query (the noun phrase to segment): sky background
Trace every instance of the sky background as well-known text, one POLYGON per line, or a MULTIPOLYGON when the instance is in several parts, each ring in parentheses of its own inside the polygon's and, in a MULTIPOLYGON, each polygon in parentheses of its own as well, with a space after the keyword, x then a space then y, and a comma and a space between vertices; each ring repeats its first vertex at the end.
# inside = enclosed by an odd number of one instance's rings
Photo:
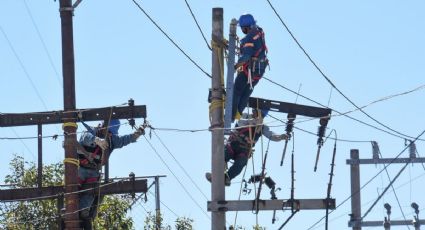
MULTIPOLYGON (((182 54, 151 22, 131 0, 109 1, 96 1, 84 0, 74 12, 74 35, 76 108, 95 108, 121 105, 133 97, 136 105, 147 105, 148 120, 156 129, 152 136, 114 152, 110 159, 110 177, 124 177, 133 171, 137 176, 168 175, 161 179, 161 200, 168 208, 161 206, 166 222, 172 223, 178 215, 195 219, 194 229, 209 229, 211 222, 207 208, 211 189, 203 174, 211 170, 211 138, 207 98, 211 80, 182 54), (205 130, 198 132, 168 131, 164 129, 205 130)), ((363 106, 379 99, 387 98, 364 109, 370 116, 394 130, 415 138, 425 129, 423 99, 424 95, 425 51, 425 2, 420 0, 404 1, 384 0, 370 1, 284 1, 270 0, 295 37, 317 65, 339 90, 358 106, 363 106), (385 98, 415 89, 408 94, 385 98)), ((59 110, 63 110, 63 99, 60 20, 58 1, 2 0, 0 6, 0 113, 20 113, 59 110)), ((240 0, 188 1, 208 41, 211 37, 212 7, 224 8, 224 35, 228 37, 230 20, 244 13, 250 12, 265 31, 269 50, 270 68, 264 76, 295 92, 333 109, 333 115, 356 109, 331 86, 309 60, 284 27, 266 0, 246 1, 240 0)), ((392 135, 343 116, 335 116, 329 121, 327 135, 334 129, 338 136, 335 174, 331 193, 339 207, 330 214, 330 229, 346 229, 350 211, 350 168, 346 163, 351 149, 358 149, 362 158, 372 158, 371 140, 377 141, 384 158, 396 157, 405 147, 405 139, 398 134, 392 135)), ((270 142, 267 172, 282 190, 276 193, 279 199, 290 198, 290 154, 294 149, 295 163, 295 199, 321 199, 326 197, 334 139, 328 139, 322 148, 317 172, 313 171, 317 148, 315 135, 295 129, 294 141, 289 143, 283 168, 279 164, 284 142, 270 142)), ((206 72, 211 73, 211 54, 184 1, 157 0, 153 1, 137 1, 164 31, 206 72)), ((423 190, 425 168, 420 163, 408 167, 393 185, 403 213, 399 207, 391 188, 364 220, 383 220, 385 213, 383 205, 386 201, 393 206, 391 219, 412 219, 414 214, 410 206, 411 202, 418 202, 420 210, 425 207, 423 190)), ((37 139, 7 140, 7 137, 36 137, 37 126, 0 128, 0 175, 2 179, 9 171, 8 163, 15 152, 31 162, 37 160, 37 139)), ((360 167, 362 185, 376 176, 362 191, 362 214, 366 211, 389 182, 382 165, 364 165, 360 167)), ((264 79, 256 87, 252 96, 314 106, 318 105, 264 79)), ((249 212, 239 212, 235 224, 250 227, 256 223, 269 229, 278 229, 291 213, 278 211, 276 224, 271 224, 272 212, 263 211, 257 216, 249 212)), ((325 214, 325 210, 309 211, 302 210, 286 225, 286 229, 324 229, 323 221, 314 226, 325 214)), ((46 137, 43 142, 43 156, 45 164, 63 161, 64 155, 61 136, 57 141, 46 137)), ((260 171, 261 154, 268 142, 258 142, 253 160, 249 162, 245 178, 260 171)), ((295 127, 317 133, 318 120, 297 116, 295 127)), ((226 199, 238 200, 242 176, 240 174, 226 190, 226 199)), ((376 127, 394 133, 357 111, 348 115, 376 127)), ((269 117, 264 120, 276 133, 284 133, 284 124, 269 117)), ((44 125, 42 133, 47 136, 62 133, 60 125, 44 125)), ((146 212, 140 211, 133 215, 139 230, 146 212)), ((402 165, 390 165, 387 170, 392 179, 400 169, 402 165)), ((150 196, 143 209, 155 211, 154 198, 150 196)), ((235 223, 235 212, 227 212, 227 224, 235 223)), ((424 142, 417 141, 418 156, 423 156, 424 142)), ((132 133, 131 128, 125 124, 120 129, 121 134, 132 133)), ((273 116, 286 121, 287 115, 271 112, 273 116)), ((270 199, 269 191, 265 188, 262 192, 262 199, 270 199)), ((255 199, 253 193, 240 199, 255 199)), ((77 131, 85 131, 81 124, 77 131)), ((408 158, 408 151, 400 155, 408 158)), ((406 225, 396 229, 410 229, 406 225)), ((138 119, 136 123, 141 124, 144 120, 138 119)))

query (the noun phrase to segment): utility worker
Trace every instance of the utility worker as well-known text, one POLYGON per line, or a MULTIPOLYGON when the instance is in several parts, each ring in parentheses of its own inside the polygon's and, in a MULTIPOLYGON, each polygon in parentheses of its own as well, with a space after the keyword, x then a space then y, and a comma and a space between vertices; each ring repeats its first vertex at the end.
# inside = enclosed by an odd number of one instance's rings
MULTIPOLYGON (((80 185, 88 183, 99 183, 101 175, 100 172, 101 167, 106 163, 110 155, 114 149, 120 148, 134 142, 142 135, 144 135, 144 128, 140 128, 132 134, 119 136, 118 132, 120 125, 120 121, 115 119, 110 120, 108 128, 107 129, 105 123, 98 125, 95 129, 82 122, 87 129, 80 137, 77 147, 77 151, 79 159, 79 181, 80 185)), ((94 219, 97 212, 97 208, 100 203, 101 198, 90 193, 81 193, 79 205, 80 210, 80 216, 83 220, 83 229, 90 230, 92 229, 92 220, 94 219)))
MULTIPOLYGON (((225 175, 225 185, 230 187, 230 181, 238 175, 239 175, 247 163, 252 154, 253 149, 256 143, 262 135, 273 141, 278 141, 285 140, 289 137, 285 134, 278 135, 271 131, 269 127, 263 123, 263 118, 268 115, 268 110, 261 110, 261 112, 254 108, 252 116, 244 113, 227 140, 224 148, 225 160, 226 164, 232 158, 234 162, 225 175)), ((211 173, 206 173, 207 180, 211 182, 211 173)))
POLYGON ((240 56, 234 67, 237 72, 237 76, 235 80, 233 91, 232 112, 232 122, 236 119, 238 120, 247 104, 255 86, 262 77, 269 62, 266 56, 267 52, 267 49, 265 41, 265 35, 262 28, 258 27, 254 18, 251 14, 245 14, 240 16, 238 23, 242 31, 246 35, 240 42, 240 56))

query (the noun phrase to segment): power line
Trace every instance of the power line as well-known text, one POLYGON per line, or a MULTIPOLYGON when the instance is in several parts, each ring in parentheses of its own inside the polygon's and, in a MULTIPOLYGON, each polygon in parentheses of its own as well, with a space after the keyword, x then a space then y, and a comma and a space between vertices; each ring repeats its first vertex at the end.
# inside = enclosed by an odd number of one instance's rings
POLYGON ((193 64, 207 76, 210 78, 212 78, 212 76, 208 73, 187 54, 172 38, 156 23, 151 17, 136 1, 137 0, 132 0, 134 3, 145 15, 163 34, 163 35, 167 37, 169 41, 185 55, 193 64))
POLYGON ((60 86, 63 87, 62 83, 59 76, 60 76, 54 64, 51 56, 48 50, 43 38, 33 17, 29 7, 28 6, 26 2, 26 0, 23 1, 27 12, 29 15, 33 25, 42 44, 44 50, 48 58, 50 64, 55 73, 56 79, 57 79, 60 86))
POLYGON ((150 141, 144 136, 145 139, 149 145, 158 157, 163 163, 166 167, 183 189, 188 196, 196 205, 205 215, 209 220, 210 218, 210 217, 198 203, 189 192, 183 184, 171 169, 159 153, 154 147, 150 141))
POLYGON ((212 51, 212 49, 207 40, 195 16, 188 2, 186 1, 188 0, 185 0, 186 5, 188 8, 200 32, 206 44, 210 51, 211 49, 212 51))
POLYGON ((324 73, 307 52, 302 46, 282 19, 279 14, 271 3, 270 0, 266 0, 282 24, 288 32, 292 38, 303 52, 309 60, 331 86, 342 96, 357 109, 363 113, 365 115, 380 125, 393 132, 405 137, 412 138, 414 137, 402 133, 398 131, 393 129, 374 118, 359 107, 340 90, 335 85, 324 73))
MULTIPOLYGON (((375 129, 381 131, 398 138, 405 139, 405 137, 395 134, 383 129, 367 123, 365 122, 338 111, 334 109, 330 108, 331 109, 339 114, 358 122, 375 129)), ((314 100, 309 98, 290 89, 268 78, 264 77, 263 78, 276 85, 284 89, 302 97, 303 98, 307 100, 323 107, 328 108, 328 107, 314 100)), ((425 140, 423 139, 417 139, 423 141, 425 140)))
POLYGON ((203 192, 197 184, 187 172, 184 168, 171 152, 167 146, 166 146, 162 140, 157 134, 154 129, 153 131, 154 135, 155 135, 163 146, 174 160, 180 168, 190 180, 192 183, 204 197, 208 202, 208 199, 204 192, 203 192))
POLYGON ((0 24, 0 29, 4 36, 15 57, 20 65, 25 75, 29 81, 37 96, 39 98, 43 105, 46 110, 47 110, 47 107, 37 88, 31 78, 29 74, 19 56, 13 46, 10 40, 7 35, 3 29, 1 25, 0 24))

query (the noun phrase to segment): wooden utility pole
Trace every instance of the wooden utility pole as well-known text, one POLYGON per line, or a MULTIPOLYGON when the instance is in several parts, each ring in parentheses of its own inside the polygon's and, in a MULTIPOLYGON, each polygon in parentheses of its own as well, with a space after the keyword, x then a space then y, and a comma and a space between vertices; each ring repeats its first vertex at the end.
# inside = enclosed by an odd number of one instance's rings
MULTIPOLYGON (((223 93, 224 89, 223 82, 223 67, 224 63, 223 48, 219 45, 221 41, 216 41, 223 38, 223 8, 213 8, 212 13, 212 29, 213 27, 212 36, 213 40, 212 61, 212 98, 210 109, 212 119, 211 123, 212 141, 212 175, 211 198, 213 202, 225 201, 224 174, 224 149, 223 142, 224 144, 223 117, 223 93)), ((211 230, 222 230, 226 228, 225 223, 225 212, 222 210, 212 211, 211 226, 211 230)))
POLYGON ((63 127, 65 135, 64 145, 65 151, 65 176, 65 191, 67 195, 65 197, 65 211, 70 214, 65 216, 65 229, 80 229, 79 222, 79 215, 78 211, 79 207, 77 190, 78 192, 78 165, 70 163, 73 159, 77 160, 76 146, 72 143, 76 141, 76 133, 77 127, 75 118, 70 117, 71 114, 65 112, 76 110, 75 85, 75 69, 74 58, 73 35, 73 13, 72 0, 60 0, 61 33, 62 37, 62 59, 64 107, 65 114, 63 127))

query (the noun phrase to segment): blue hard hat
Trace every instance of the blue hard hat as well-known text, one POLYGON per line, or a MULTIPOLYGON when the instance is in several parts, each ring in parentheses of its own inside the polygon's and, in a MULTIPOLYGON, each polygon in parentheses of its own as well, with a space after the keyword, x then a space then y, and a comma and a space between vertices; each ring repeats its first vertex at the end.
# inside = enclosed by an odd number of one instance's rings
POLYGON ((108 131, 114 135, 118 135, 118 131, 120 127, 120 121, 117 119, 113 119, 109 121, 108 131))
POLYGON ((240 27, 250 27, 256 24, 256 22, 254 18, 251 14, 244 14, 240 16, 238 23, 240 27))

